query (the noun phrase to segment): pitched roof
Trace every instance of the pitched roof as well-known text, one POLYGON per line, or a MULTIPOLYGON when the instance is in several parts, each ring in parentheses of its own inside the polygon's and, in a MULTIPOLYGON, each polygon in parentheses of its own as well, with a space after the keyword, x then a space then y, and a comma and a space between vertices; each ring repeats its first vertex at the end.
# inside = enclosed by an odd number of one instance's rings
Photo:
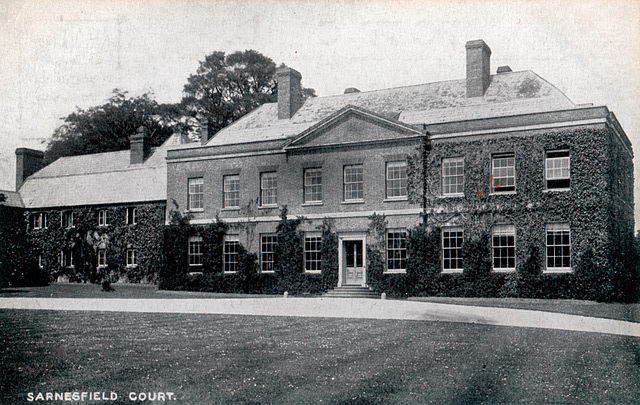
POLYGON ((0 190, 0 194, 4 195, 5 199, 4 201, 0 202, 0 206, 1 205, 12 207, 19 207, 19 208, 23 207, 23 203, 19 193, 12 191, 4 190, 0 190))
POLYGON ((148 158, 141 164, 130 165, 130 150, 66 157, 60 158, 29 177, 19 190, 25 208, 34 208, 125 203, 166 200, 166 158, 167 150, 184 142, 183 138, 178 135, 173 135, 161 146, 152 149, 148 158))
POLYGON ((221 130, 210 139, 206 146, 215 146, 275 140, 283 140, 297 135, 349 104, 410 125, 440 123, 444 122, 541 112, 576 108, 575 104, 557 89, 532 71, 497 73, 491 76, 491 82, 484 96, 470 98, 466 96, 466 79, 446 81, 364 92, 358 92, 325 97, 309 98, 290 120, 278 120, 277 115, 277 103, 265 104, 229 126, 221 130))

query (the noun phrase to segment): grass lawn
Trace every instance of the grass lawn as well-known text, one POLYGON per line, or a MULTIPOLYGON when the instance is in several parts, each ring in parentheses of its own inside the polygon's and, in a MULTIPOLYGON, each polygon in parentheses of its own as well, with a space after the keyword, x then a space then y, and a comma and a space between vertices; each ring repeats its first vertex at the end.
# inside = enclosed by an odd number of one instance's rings
POLYGON ((507 403, 591 403, 640 403, 640 339, 591 333, 438 322, 202 315, 9 310, 0 310, 1 373, 0 404, 25 404, 28 392, 101 391, 118 393, 119 400, 111 403, 134 403, 127 400, 128 392, 174 392, 180 404, 229 404, 260 403, 284 404, 319 403, 345 404, 394 403, 408 404, 507 403))

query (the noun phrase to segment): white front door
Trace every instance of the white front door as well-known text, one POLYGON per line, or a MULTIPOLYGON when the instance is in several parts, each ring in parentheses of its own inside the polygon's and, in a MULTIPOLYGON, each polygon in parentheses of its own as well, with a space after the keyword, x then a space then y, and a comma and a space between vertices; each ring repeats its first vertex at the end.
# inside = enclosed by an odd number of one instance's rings
POLYGON ((364 283, 363 242, 362 240, 347 240, 343 242, 343 246, 345 257, 345 285, 361 285, 364 283))
POLYGON ((340 268, 338 285, 366 285, 366 241, 365 236, 345 236, 340 238, 339 252, 340 268))

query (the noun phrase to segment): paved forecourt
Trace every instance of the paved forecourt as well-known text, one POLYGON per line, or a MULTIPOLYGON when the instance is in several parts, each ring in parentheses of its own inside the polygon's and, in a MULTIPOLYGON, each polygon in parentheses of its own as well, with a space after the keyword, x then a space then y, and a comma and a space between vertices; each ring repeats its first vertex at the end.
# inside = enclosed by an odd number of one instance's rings
POLYGON ((385 319, 460 322, 504 326, 540 328, 599 333, 640 337, 640 323, 608 319, 539 311, 505 308, 485 307, 396 300, 353 299, 345 298, 288 298, 206 299, 128 299, 58 298, 0 298, 0 309, 71 310, 164 313, 217 314, 271 316, 284 316, 385 319))

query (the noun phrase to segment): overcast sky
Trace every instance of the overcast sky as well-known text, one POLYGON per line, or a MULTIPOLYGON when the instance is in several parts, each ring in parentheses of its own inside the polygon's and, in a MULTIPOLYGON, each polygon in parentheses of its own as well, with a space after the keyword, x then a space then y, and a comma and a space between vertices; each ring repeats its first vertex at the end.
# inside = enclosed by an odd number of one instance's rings
MULTIPOLYGON (((208 52, 253 49, 302 72, 304 86, 314 88, 319 96, 339 94, 349 86, 363 91, 465 77, 465 41, 483 38, 492 50, 492 74, 498 66, 509 65, 514 71, 533 70, 576 102, 608 106, 616 115, 633 144, 636 156, 640 156, 640 6, 636 0, 502 1, 495 0, 459 1, 444 0, 314 1, 280 0, 246 1, 151 0, 141 1, 104 0, 0 0, 0 189, 13 190, 15 183, 15 147, 29 147, 44 150, 47 140, 64 117, 77 109, 103 104, 116 87, 134 96, 151 91, 158 102, 178 102, 188 75, 195 72, 199 62, 208 52)), ((640 158, 635 157, 635 179, 640 179, 640 158)), ((635 206, 640 204, 640 181, 636 181, 635 206)), ((640 210, 636 208, 636 228, 640 227, 640 210)))

